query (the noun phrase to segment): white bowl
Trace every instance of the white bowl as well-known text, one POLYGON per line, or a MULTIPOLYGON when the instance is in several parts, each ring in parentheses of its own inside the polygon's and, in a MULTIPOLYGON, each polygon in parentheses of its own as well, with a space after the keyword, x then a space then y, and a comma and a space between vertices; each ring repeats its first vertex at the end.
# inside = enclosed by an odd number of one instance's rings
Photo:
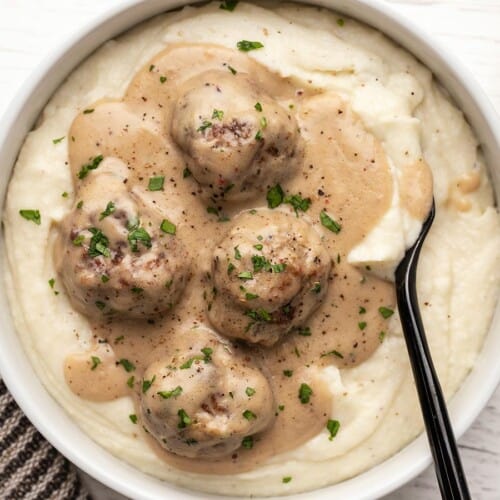
MULTIPOLYGON (((57 449, 83 470, 111 488, 131 498, 151 499, 166 498, 190 499, 210 496, 183 490, 142 473, 116 458, 92 441, 68 416, 41 384, 31 366, 13 327, 5 290, 0 286, 0 367, 3 378, 21 408, 40 431, 57 449)), ((125 0, 119 8, 101 17, 94 24, 77 35, 42 64, 14 99, 2 120, 0 132, 0 152, 3 167, 0 176, 0 207, 3 207, 9 177, 23 140, 49 98, 66 77, 79 63, 102 43, 155 14, 194 2, 155 0, 125 0)), ((491 105, 466 70, 424 33, 376 0, 305 0, 302 2, 331 8, 371 25, 388 35, 415 55, 432 70, 466 115, 482 145, 498 199, 500 191, 500 125, 491 105)), ((432 461, 426 438, 422 435, 391 458, 366 472, 339 484, 309 493, 293 496, 298 498, 328 499, 332 498, 369 499, 387 494, 418 475, 432 461)), ((449 405, 450 412, 456 434, 460 436, 471 424, 486 404, 500 380, 500 364, 497 359, 500 348, 500 307, 497 306, 495 317, 475 367, 449 405)), ((0 234, 0 260, 4 260, 3 234, 0 234)))

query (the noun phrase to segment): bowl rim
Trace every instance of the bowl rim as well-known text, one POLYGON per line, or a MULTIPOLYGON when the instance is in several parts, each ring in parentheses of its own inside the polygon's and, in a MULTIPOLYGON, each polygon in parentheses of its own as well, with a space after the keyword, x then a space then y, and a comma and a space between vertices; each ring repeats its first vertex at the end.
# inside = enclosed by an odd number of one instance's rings
MULTIPOLYGON (((6 311, 0 317, 0 370, 6 384, 20 407, 46 439, 78 467, 107 486, 131 498, 156 498, 168 491, 175 494, 175 498, 215 498, 215 496, 184 489, 141 472, 112 455, 94 442, 72 421, 67 413, 49 394, 33 371, 10 319, 10 309, 3 289, 0 293, 0 311, 6 311), (124 482, 108 471, 111 463, 115 471, 119 468, 128 481, 124 482), (36 390, 36 394, 25 392, 25 384, 36 390), (76 437, 78 445, 65 437, 76 437)), ((0 133, 0 150, 11 172, 24 138, 48 100, 71 71, 103 43, 141 22, 159 13, 197 2, 177 0, 123 0, 121 4, 105 11, 76 32, 60 47, 47 56, 32 73, 4 113, 0 133)), ((470 73, 455 56, 451 55, 424 31, 379 0, 302 0, 302 3, 325 7, 362 21, 378 29, 420 59, 441 80, 465 114, 476 132, 481 131, 480 138, 493 180, 498 186, 500 181, 500 168, 493 169, 493 158, 500 157, 500 125, 493 107, 470 73)), ((340 498, 366 500, 389 493, 420 474, 432 461, 424 433, 384 462, 346 481, 314 491, 289 496, 296 499, 311 498, 330 498, 333 492, 340 498), (364 485, 367 489, 353 493, 352 486, 358 483, 364 485), (400 463, 405 460, 410 464, 402 471, 400 463)), ((484 351, 500 350, 500 313, 498 305, 487 338, 474 368, 450 403, 449 408, 457 436, 462 435, 484 407, 500 381, 500 364, 490 362, 483 374, 477 364, 488 356, 484 351), (460 411, 459 401, 465 398, 473 402, 460 411)), ((0 186, 0 197, 3 201, 10 175, 5 175, 0 186)), ((5 262, 3 230, 0 234, 0 261, 5 262)))

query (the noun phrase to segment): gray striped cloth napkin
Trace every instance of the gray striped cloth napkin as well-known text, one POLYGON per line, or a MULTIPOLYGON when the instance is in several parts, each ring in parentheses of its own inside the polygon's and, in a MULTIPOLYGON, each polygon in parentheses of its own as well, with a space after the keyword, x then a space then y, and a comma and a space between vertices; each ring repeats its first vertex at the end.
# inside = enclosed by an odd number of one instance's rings
POLYGON ((74 466, 52 447, 33 426, 14 401, 0 378, 0 500, 91 500, 90 496, 77 475, 74 466))

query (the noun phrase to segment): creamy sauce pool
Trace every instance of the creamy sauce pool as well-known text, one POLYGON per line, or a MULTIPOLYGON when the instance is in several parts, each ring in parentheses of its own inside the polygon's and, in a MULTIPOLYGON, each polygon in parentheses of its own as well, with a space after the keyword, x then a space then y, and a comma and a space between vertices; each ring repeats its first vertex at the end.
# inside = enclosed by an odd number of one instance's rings
MULTIPOLYGON (((70 164, 75 182, 75 208, 58 229, 61 235, 55 247, 54 257, 60 273, 69 265, 68 242, 78 240, 86 215, 77 215, 92 206, 104 213, 116 192, 125 191, 135 199, 144 228, 166 219, 175 226, 175 234, 161 234, 169 248, 157 260, 169 260, 169 251, 185 263, 184 283, 167 312, 130 319, 111 313, 105 299, 84 307, 75 302, 74 306, 89 317, 96 342, 92 352, 76 353, 65 359, 65 379, 75 394, 93 401, 106 401, 125 396, 134 397, 139 415, 144 391, 144 373, 149 365, 180 349, 193 349, 198 333, 211 326, 208 315, 217 299, 213 279, 213 255, 217 246, 236 225, 235 217, 245 211, 257 211, 264 227, 274 224, 277 214, 287 213, 313 228, 332 261, 327 283, 314 313, 298 328, 294 328, 273 346, 251 345, 239 341, 228 344, 233 353, 258 365, 271 386, 275 405, 272 424, 254 436, 253 448, 241 448, 225 457, 207 460, 180 457, 163 449, 154 437, 147 435, 160 457, 178 468, 205 473, 230 474, 253 469, 272 456, 299 446, 323 430, 335 405, 318 369, 330 364, 349 368, 366 360, 378 348, 387 328, 387 319, 378 309, 395 307, 393 285, 347 263, 348 252, 365 237, 389 209, 393 195, 393 178, 383 149, 345 102, 332 92, 312 94, 275 75, 240 52, 207 45, 174 45, 161 53, 135 75, 122 101, 98 101, 76 118, 68 135, 70 164), (312 201, 305 214, 286 204, 273 210, 267 209, 266 193, 276 184, 265 177, 249 196, 225 200, 224 190, 207 193, 190 172, 190 160, 172 138, 172 122, 176 103, 189 87, 203 87, 205 75, 244 78, 253 83, 257 97, 261 91, 273 99, 299 124, 300 145, 290 162, 290 169, 278 179, 285 195, 297 194, 312 201), (328 213, 342 228, 337 234, 320 223, 322 213, 328 213), (299 387, 305 383, 314 391, 307 404, 298 398, 299 387), (151 177, 164 177, 163 187, 157 191, 147 189, 151 177), (78 178, 84 165, 92 165, 83 179, 78 178), (90 188, 93 177, 100 174, 99 186, 90 188), (102 162, 93 169, 92 162, 102 155, 102 162), (84 198, 93 192, 93 200, 84 198)), ((425 219, 433 186, 427 166, 421 161, 401 189, 403 203, 417 219, 425 219)), ((106 257, 101 255, 98 260, 104 262, 92 270, 106 280, 118 278, 108 275, 106 257)), ((109 248, 119 247, 121 235, 103 231, 109 238, 109 248)), ((464 193, 476 180, 464 179, 458 186, 464 193)), ((122 286, 143 293, 137 285, 122 278, 122 286)), ((97 227, 107 219, 94 218, 89 225, 97 227)), ((261 115, 271 122, 264 105, 261 115)), ((262 131, 265 149, 267 124, 262 131)), ((117 210, 107 217, 121 217, 117 210)), ((143 426, 139 416, 138 433, 143 426)))

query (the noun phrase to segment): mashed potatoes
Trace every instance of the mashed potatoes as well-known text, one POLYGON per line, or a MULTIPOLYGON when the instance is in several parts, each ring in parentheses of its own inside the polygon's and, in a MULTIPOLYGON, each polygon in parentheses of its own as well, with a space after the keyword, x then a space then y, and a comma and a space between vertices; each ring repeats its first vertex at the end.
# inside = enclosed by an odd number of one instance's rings
POLYGON ((241 39, 262 41, 264 47, 248 55, 304 90, 335 91, 360 116, 367 130, 380 141, 390 161, 394 187, 391 206, 379 223, 348 255, 348 261, 361 267, 370 266, 378 275, 389 276, 406 248, 419 232, 422 214, 416 214, 402 200, 412 198, 414 167, 423 157, 433 171, 437 216, 419 263, 418 289, 424 323, 444 392, 451 397, 473 365, 489 325, 497 296, 499 276, 498 269, 499 222, 484 164, 475 138, 460 112, 452 105, 427 71, 413 57, 370 28, 324 10, 288 4, 264 7, 240 3, 233 12, 222 10, 217 2, 198 8, 189 8, 154 19, 102 47, 75 71, 46 106, 38 127, 28 136, 19 157, 9 191, 4 219, 8 257, 7 282, 16 324, 31 360, 47 389, 90 436, 114 454, 149 474, 192 488, 224 494, 251 495, 285 494, 316 488, 351 477, 375 465, 399 450, 421 431, 422 423, 397 315, 393 316, 380 346, 370 358, 354 368, 325 367, 319 374, 332 393, 331 415, 342 425, 335 439, 329 441, 326 429, 296 449, 274 456, 254 470, 224 477, 177 470, 159 459, 128 416, 135 411, 130 397, 104 403, 88 402, 76 396, 66 384, 63 371, 66 355, 91 347, 94 335, 85 317, 74 311, 65 293, 57 278, 52 256, 54 227, 67 214, 74 197, 67 148, 71 123, 90 104, 104 97, 120 99, 135 73, 163 48, 178 42, 209 43, 234 48, 241 39), (19 209, 38 209, 41 214, 41 225, 20 218, 19 209))

